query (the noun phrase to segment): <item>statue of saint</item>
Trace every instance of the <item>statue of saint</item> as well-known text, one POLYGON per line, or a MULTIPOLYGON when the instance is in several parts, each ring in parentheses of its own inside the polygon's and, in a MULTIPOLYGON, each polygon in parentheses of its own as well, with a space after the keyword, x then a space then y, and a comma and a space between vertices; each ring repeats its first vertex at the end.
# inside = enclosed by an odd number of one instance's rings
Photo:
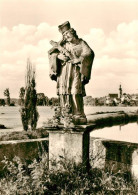
POLYGON ((94 53, 92 50, 85 41, 78 37, 75 30, 71 27, 69 22, 66 22, 61 25, 58 26, 59 30, 59 31, 62 35, 62 40, 58 42, 51 41, 50 44, 51 43, 53 47, 49 50, 50 76, 51 79, 57 81, 57 95, 59 96, 61 109, 62 108, 68 106, 69 106, 73 115, 73 117, 75 124, 86 124, 87 120, 84 111, 83 97, 86 96, 85 89, 85 85, 90 81, 92 65, 94 57, 94 53))

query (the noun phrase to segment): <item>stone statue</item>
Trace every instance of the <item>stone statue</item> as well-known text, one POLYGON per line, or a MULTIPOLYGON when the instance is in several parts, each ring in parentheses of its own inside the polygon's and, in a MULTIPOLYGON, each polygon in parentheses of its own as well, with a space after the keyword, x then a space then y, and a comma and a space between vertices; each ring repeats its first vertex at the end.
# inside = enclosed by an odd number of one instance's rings
POLYGON ((59 31, 62 35, 63 36, 61 41, 57 42, 52 41, 50 42, 53 47, 49 50, 48 55, 49 53, 50 73, 50 78, 53 80, 57 81, 57 95, 59 96, 61 108, 68 106, 70 107, 70 110, 73 115, 73 117, 75 124, 85 124, 87 121, 84 111, 83 97, 86 95, 85 90, 85 85, 89 82, 91 74, 92 65, 94 57, 94 53, 92 50, 84 40, 80 39, 73 28, 71 28, 70 24, 68 21, 58 26, 59 30, 59 31))

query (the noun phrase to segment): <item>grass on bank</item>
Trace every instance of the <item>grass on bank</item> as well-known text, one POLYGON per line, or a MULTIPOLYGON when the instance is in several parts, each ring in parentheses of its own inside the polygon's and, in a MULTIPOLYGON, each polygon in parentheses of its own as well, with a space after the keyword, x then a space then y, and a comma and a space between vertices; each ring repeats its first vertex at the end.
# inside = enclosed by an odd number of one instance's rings
POLYGON ((60 169, 56 170, 57 164, 54 160, 52 163, 54 167, 49 170, 48 164, 48 160, 47 154, 43 153, 39 160, 35 160, 29 165, 22 163, 18 157, 15 157, 12 162, 6 158, 2 161, 5 165, 4 169, 5 173, 4 177, 0 179, 0 194, 11 195, 17 194, 24 195, 28 195, 32 194, 37 195, 44 195, 42 194, 51 195, 110 195, 121 195, 125 194, 130 195, 134 195, 138 194, 138 182, 130 182, 125 180, 119 173, 117 174, 106 172, 102 169, 92 168, 87 173, 85 167, 81 164, 78 165, 74 162, 61 157, 61 159, 58 163, 60 164, 60 169))
POLYGON ((15 140, 19 140, 34 139, 43 138, 48 137, 48 134, 46 130, 42 128, 40 128, 33 131, 31 130, 26 131, 14 132, 8 133, 0 136, 0 141, 4 141, 15 140))

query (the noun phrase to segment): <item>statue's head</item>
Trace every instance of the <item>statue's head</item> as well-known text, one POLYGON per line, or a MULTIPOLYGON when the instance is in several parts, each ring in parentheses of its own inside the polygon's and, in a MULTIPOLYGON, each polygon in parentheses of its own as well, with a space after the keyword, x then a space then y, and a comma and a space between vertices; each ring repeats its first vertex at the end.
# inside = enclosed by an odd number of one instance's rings
POLYGON ((62 24, 58 26, 59 32, 63 34, 71 28, 70 23, 67 21, 62 24))
POLYGON ((69 22, 68 21, 58 26, 59 30, 59 32, 61 32, 63 36, 64 39, 70 42, 73 38, 78 38, 78 35, 77 35, 75 30, 72 28, 71 27, 69 22))

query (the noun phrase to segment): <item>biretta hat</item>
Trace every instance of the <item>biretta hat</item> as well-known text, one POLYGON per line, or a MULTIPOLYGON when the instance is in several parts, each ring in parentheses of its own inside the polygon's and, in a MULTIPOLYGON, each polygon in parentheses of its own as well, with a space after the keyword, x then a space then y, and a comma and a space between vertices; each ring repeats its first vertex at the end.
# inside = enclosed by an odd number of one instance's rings
POLYGON ((71 24, 67 21, 62 24, 58 26, 59 32, 63 33, 62 34, 67 31, 71 28, 70 25, 71 24))

